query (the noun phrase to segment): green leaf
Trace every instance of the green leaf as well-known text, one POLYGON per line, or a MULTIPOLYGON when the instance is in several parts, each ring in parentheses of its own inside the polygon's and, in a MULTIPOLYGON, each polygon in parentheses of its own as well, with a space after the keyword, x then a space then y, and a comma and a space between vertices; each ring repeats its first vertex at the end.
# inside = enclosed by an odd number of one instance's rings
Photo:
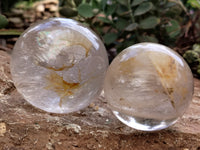
POLYGON ((107 44, 111 44, 112 43, 117 39, 118 35, 115 33, 108 33, 104 35, 103 38, 104 42, 107 44))
POLYGON ((169 21, 167 25, 165 27, 167 33, 170 38, 174 38, 179 35, 179 34, 181 30, 181 28, 179 24, 176 20, 172 20, 170 21, 169 21))
POLYGON ((85 4, 80 4, 78 7, 78 14, 86 18, 89 18, 94 16, 94 15, 93 11, 92 6, 91 6, 87 3, 83 3, 85 4))
POLYGON ((200 44, 194 44, 192 48, 194 49, 192 50, 199 51, 200 49, 200 44))
POLYGON ((134 0, 131 5, 132 6, 136 6, 140 4, 146 0, 134 0))
POLYGON ((107 1, 108 0, 101 0, 102 10, 104 11, 106 7, 107 1))
POLYGON ((100 7, 101 7, 99 2, 96 1, 98 0, 92 0, 91 4, 93 9, 95 8, 100 9, 100 7))
POLYGON ((199 54, 196 52, 192 50, 189 50, 185 52, 183 56, 185 60, 189 63, 193 63, 197 61, 199 57, 199 54))
POLYGON ((63 7, 59 10, 60 14, 66 17, 72 17, 77 16, 78 12, 77 14, 77 11, 68 6, 65 6, 63 7))
POLYGON ((122 5, 127 6, 128 4, 128 0, 118 0, 116 1, 122 5))
POLYGON ((106 17, 107 16, 112 15, 115 11, 117 7, 117 5, 115 4, 111 5, 108 5, 105 10, 106 17))
POLYGON ((141 3, 136 9, 134 13, 134 16, 138 16, 146 13, 152 9, 153 8, 153 4, 150 2, 143 2, 145 3, 141 3))
POLYGON ((139 41, 142 42, 149 42, 158 43, 158 39, 154 36, 143 35, 139 37, 139 41))
POLYGON ((0 14, 0 29, 6 27, 6 26, 8 23, 8 22, 7 18, 3 15, 0 14))
POLYGON ((128 21, 122 18, 118 18, 117 22, 116 23, 116 27, 118 30, 122 30, 128 25, 128 21))
POLYGON ((140 22, 139 27, 143 29, 150 29, 154 28, 160 23, 160 19, 154 16, 151 16, 145 19, 140 22))
POLYGON ((200 69, 198 69, 197 72, 198 75, 200 75, 200 69))
POLYGON ((135 40, 131 40, 127 39, 125 41, 121 42, 116 45, 117 52, 120 53, 120 52, 128 47, 133 45, 136 44, 135 40))
POLYGON ((132 31, 137 29, 138 25, 137 23, 131 23, 133 24, 129 24, 125 29, 125 31, 132 31))
POLYGON ((103 17, 98 17, 98 19, 105 23, 112 24, 112 21, 107 18, 103 17))
POLYGON ((200 9, 200 1, 198 0, 188 0, 187 3, 191 5, 193 8, 197 8, 200 9))
POLYGON ((200 57, 200 49, 195 49, 193 50, 199 54, 200 57))
MULTIPOLYGON (((128 8, 122 5, 118 5, 117 10, 116 11, 117 15, 121 16, 128 12, 129 11, 128 8)), ((129 14, 126 15, 131 16, 129 14)))
POLYGON ((170 18, 174 18, 174 16, 178 16, 182 13, 183 9, 182 7, 181 9, 181 6, 175 3, 169 2, 165 5, 165 8, 161 10, 160 9, 161 13, 165 14, 165 16, 169 16, 170 18))

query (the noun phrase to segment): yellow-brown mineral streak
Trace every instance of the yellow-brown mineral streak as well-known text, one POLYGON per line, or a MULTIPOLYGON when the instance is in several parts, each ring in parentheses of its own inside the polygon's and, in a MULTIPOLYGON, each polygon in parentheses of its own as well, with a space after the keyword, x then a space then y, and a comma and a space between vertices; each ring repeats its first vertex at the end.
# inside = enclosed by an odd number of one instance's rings
POLYGON ((173 94, 174 90, 173 85, 175 84, 175 80, 177 77, 178 72, 177 69, 175 61, 173 58, 163 53, 164 54, 160 54, 155 52, 149 52, 149 57, 156 70, 158 75, 160 78, 161 83, 164 89, 164 91, 168 96, 173 107, 174 109, 175 107, 174 97, 173 94))
POLYGON ((45 89, 51 90, 57 93, 60 98, 60 102, 59 104, 60 108, 62 106, 62 102, 65 96, 69 96, 74 94, 74 90, 80 87, 80 83, 71 83, 67 82, 63 79, 64 78, 60 76, 55 72, 53 71, 49 74, 51 75, 46 76, 46 78, 48 82, 47 83, 47 87, 46 85, 45 89))

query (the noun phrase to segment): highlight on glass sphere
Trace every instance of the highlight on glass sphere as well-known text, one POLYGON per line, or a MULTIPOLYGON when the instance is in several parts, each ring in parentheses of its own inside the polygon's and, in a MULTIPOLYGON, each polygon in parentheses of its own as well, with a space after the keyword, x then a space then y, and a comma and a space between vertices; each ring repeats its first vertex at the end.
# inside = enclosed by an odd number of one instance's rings
POLYGON ((110 107, 114 114, 120 121, 129 126, 136 129, 146 131, 154 131, 163 129, 175 123, 178 118, 183 115, 183 114, 188 107, 192 99, 193 91, 193 77, 190 69, 184 60, 175 52, 171 49, 163 45, 152 43, 141 43, 129 47, 122 51, 112 62, 107 71, 104 83, 104 87, 105 97, 110 107))
POLYGON ((11 65, 11 73, 16 87, 26 100, 36 107, 48 112, 57 113, 68 113, 80 110, 88 106, 91 102, 101 92, 105 73, 108 66, 108 57, 104 45, 94 32, 80 23, 71 19, 57 18, 54 18, 45 20, 35 24, 26 30, 17 41, 12 54, 11 65))

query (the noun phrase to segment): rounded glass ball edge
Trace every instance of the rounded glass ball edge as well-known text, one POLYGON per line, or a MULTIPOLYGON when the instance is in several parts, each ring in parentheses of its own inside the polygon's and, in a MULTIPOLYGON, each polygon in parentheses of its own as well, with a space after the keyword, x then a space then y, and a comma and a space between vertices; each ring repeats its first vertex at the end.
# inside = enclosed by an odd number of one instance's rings
POLYGON ((113 60, 108 69, 106 75, 104 82, 104 86, 105 98, 114 114, 121 122, 135 129, 145 131, 157 131, 168 127, 175 123, 184 113, 188 107, 192 99, 194 89, 193 76, 189 67, 182 57, 177 53, 171 49, 161 44, 151 43, 146 42, 142 43, 136 44, 125 49, 113 60))
POLYGON ((11 72, 14 83, 19 93, 30 103, 34 106, 45 111, 53 113, 69 113, 77 111, 86 107, 98 96, 102 89, 102 85, 105 73, 108 66, 108 57, 104 45, 100 39, 92 30, 78 22, 71 19, 61 18, 51 18, 36 23, 24 31, 17 41, 14 47, 11 58, 11 72))

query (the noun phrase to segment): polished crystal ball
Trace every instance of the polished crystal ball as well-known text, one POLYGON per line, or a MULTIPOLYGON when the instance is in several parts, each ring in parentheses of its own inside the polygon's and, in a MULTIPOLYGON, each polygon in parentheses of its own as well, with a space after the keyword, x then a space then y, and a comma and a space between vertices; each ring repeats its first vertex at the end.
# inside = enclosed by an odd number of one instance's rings
POLYGON ((57 113, 68 113, 76 111, 88 106, 91 102, 102 90, 104 77, 108 64, 108 57, 104 45, 94 32, 85 26, 78 22, 70 19, 58 18, 53 18, 35 24, 26 30, 17 41, 12 54, 11 67, 11 71, 14 82, 17 89, 23 96, 26 100, 36 107, 37 107, 48 112, 57 113))
POLYGON ((113 61, 107 71, 104 83, 105 97, 110 107, 114 114, 120 121, 129 126, 138 130, 149 131, 161 130, 175 123, 178 118, 182 116, 192 99, 193 91, 193 77, 190 69, 184 60, 175 52, 171 49, 163 45, 152 43, 140 43, 127 48, 120 53, 113 61))

